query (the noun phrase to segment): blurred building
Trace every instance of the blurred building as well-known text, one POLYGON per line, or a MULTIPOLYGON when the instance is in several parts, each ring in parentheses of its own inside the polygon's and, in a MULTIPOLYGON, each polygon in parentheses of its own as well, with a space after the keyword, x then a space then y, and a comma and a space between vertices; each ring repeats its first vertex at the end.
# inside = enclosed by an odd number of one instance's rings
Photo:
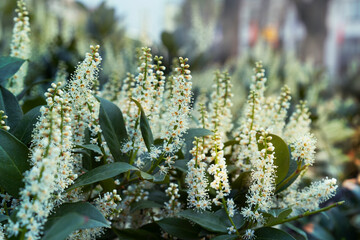
POLYGON ((326 48, 325 62, 330 72, 335 75, 340 75, 348 70, 347 69, 353 61, 360 61, 360 0, 332 0, 329 7, 328 18, 328 34, 326 48))

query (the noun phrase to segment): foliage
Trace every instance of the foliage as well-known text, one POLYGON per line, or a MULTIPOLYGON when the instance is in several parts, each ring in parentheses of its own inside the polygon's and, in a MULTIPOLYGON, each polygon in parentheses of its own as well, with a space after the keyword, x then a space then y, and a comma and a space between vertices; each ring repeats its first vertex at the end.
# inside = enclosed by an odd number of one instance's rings
MULTIPOLYGON (((58 73, 44 93, 50 81, 36 81, 25 89, 22 84, 14 84, 7 88, 1 85, 0 104, 1 111, 0 148, 0 186, 1 194, 0 237, 7 239, 123 239, 203 239, 294 239, 294 225, 289 232, 289 222, 329 210, 343 203, 338 201, 328 205, 321 205, 334 196, 337 188, 336 180, 327 178, 306 184, 302 180, 315 161, 316 138, 311 132, 310 112, 305 102, 301 101, 292 109, 290 89, 285 85, 279 93, 272 89, 271 95, 266 92, 268 79, 261 61, 256 63, 249 87, 248 97, 241 110, 235 104, 235 110, 243 114, 233 114, 233 87, 228 72, 215 72, 211 94, 195 96, 192 91, 192 77, 188 58, 179 57, 170 69, 165 68, 162 57, 153 56, 150 48, 143 47, 136 56, 128 57, 138 59, 136 72, 132 63, 123 69, 131 71, 122 82, 116 64, 122 57, 105 55, 104 65, 109 81, 104 85, 99 82, 101 58, 100 45, 92 46, 81 63, 70 68, 75 70, 69 79, 66 70, 56 67, 58 73), (31 94, 33 98, 34 104, 29 104, 31 94), (283 230, 274 227, 279 225, 283 230)), ((23 61, 10 57, 3 57, 0 68, 5 83, 27 80, 13 77, 21 71, 23 61)), ((100 15, 87 23, 100 42, 113 29, 101 29, 100 15)), ((106 21, 113 23, 114 14, 102 4, 95 13, 108 15, 106 21)), ((27 25, 27 13, 23 0, 18 0, 18 10, 27 25)), ((65 52, 69 60, 66 64, 74 64, 77 53, 65 52)), ((70 39, 63 34, 62 39, 70 50, 73 46, 70 39)), ((113 51, 111 41, 103 44, 109 53, 113 51)), ((47 47, 53 37, 49 36, 41 44, 47 47)), ((82 52, 81 43, 77 43, 76 52, 82 52)), ((39 60, 39 55, 29 58, 39 60)), ((163 39, 172 37, 163 34, 163 39)))

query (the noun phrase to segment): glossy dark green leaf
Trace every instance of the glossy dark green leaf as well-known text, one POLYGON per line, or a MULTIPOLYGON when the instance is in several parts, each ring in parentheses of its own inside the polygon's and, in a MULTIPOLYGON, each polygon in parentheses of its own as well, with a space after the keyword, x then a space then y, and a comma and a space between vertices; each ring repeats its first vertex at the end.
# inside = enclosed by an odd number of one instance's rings
POLYGON ((138 202, 133 203, 131 207, 131 212, 134 212, 138 210, 152 208, 160 208, 164 206, 160 204, 153 201, 147 200, 142 200, 138 202))
POLYGON ((111 153, 115 159, 115 161, 123 161, 125 160, 121 151, 122 144, 123 144, 127 141, 128 137, 126 129, 125 124, 121 110, 114 104, 109 101, 99 97, 98 98, 100 102, 100 107, 99 120, 103 135, 106 141, 111 153))
POLYGON ((101 155, 102 153, 100 147, 98 145, 90 144, 85 144, 83 145, 76 145, 75 149, 76 148, 80 148, 90 150, 101 155))
POLYGON ((266 224, 267 226, 271 225, 271 226, 275 225, 286 218, 287 217, 291 214, 292 210, 293 209, 286 208, 288 209, 272 209, 267 213, 263 213, 264 216, 268 218, 266 220, 266 224))
POLYGON ((42 95, 38 95, 30 98, 26 98, 26 99, 22 105, 22 110, 24 114, 25 114, 31 110, 39 106, 46 105, 47 105, 45 98, 42 95))
POLYGON ((194 240, 199 239, 198 235, 200 229, 195 227, 195 226, 188 222, 187 220, 178 218, 165 218, 161 220, 156 222, 163 230, 171 235, 180 239, 194 240))
POLYGON ((23 115, 22 111, 16 98, 12 93, 5 88, 1 86, 0 87, 0 110, 3 110, 8 117, 9 118, 5 120, 6 125, 10 127, 10 130, 15 129, 16 125, 17 126, 21 119, 23 115))
POLYGON ((214 240, 233 240, 238 239, 238 236, 234 234, 229 235, 229 234, 225 235, 220 235, 213 238, 211 239, 214 240))
POLYGON ((69 213, 65 215, 58 218, 48 230, 46 230, 42 240, 64 240, 74 231, 79 229, 86 223, 87 219, 85 216, 80 215, 76 213, 69 213))
POLYGON ((24 172, 29 169, 28 157, 29 153, 28 148, 11 134, 4 130, 0 129, 0 186, 6 190, 9 194, 15 197, 19 197, 18 196, 19 189, 24 186, 23 180, 22 182, 24 172))
MULTIPOLYGON (((281 182, 286 176, 289 170, 290 160, 290 153, 287 145, 283 139, 278 136, 273 134, 269 134, 272 138, 271 142, 275 148, 275 154, 274 165, 277 166, 276 170, 276 174, 275 183, 277 184, 281 182)), ((260 150, 264 148, 264 144, 258 144, 260 150)), ((259 136, 259 134, 258 133, 257 136, 257 140, 259 136)))
POLYGON ((142 178, 146 180, 152 181, 154 177, 150 174, 142 171, 139 172, 139 173, 141 177, 142 178))
POLYGON ((281 230, 274 228, 266 227, 262 227, 264 228, 260 228, 255 231, 256 240, 295 240, 291 235, 281 230))
POLYGON ((107 179, 114 177, 122 173, 132 170, 138 171, 139 170, 135 167, 127 163, 121 162, 116 162, 114 163, 106 164, 93 169, 80 176, 80 177, 76 179, 74 184, 69 187, 68 191, 74 189, 78 187, 87 185, 101 181, 107 179))
POLYGON ((186 173, 188 169, 187 166, 188 160, 180 159, 181 160, 176 160, 173 166, 177 169, 181 171, 186 173))
POLYGON ((290 223, 285 223, 284 225, 301 236, 303 239, 304 240, 308 240, 307 234, 301 229, 295 226, 290 223))
POLYGON ((117 236, 122 240, 140 240, 138 239, 147 240, 158 240, 161 238, 152 233, 152 231, 148 231, 141 229, 118 229, 112 228, 112 229, 117 236))
POLYGON ((206 136, 213 135, 213 132, 207 129, 201 128, 190 128, 183 136, 183 137, 185 140, 185 146, 186 144, 185 153, 185 158, 188 159, 190 158, 190 153, 188 152, 192 149, 193 145, 194 138, 196 137, 200 138, 206 136))
POLYGON ((0 57, 0 82, 1 84, 5 81, 13 76, 20 68, 25 61, 25 60, 19 58, 6 56, 4 57, 0 57))
MULTIPOLYGON (((298 164, 296 160, 294 160, 291 156, 290 161, 289 168, 288 172, 283 181, 289 177, 297 170, 298 164)), ((279 189, 277 188, 275 193, 277 194, 278 193, 284 190, 290 186, 297 178, 300 175, 297 175, 293 178, 283 186, 279 189)), ((290 153, 290 148, 288 148, 289 150, 290 153)), ((278 183, 281 184, 281 183, 282 182, 278 183)))
POLYGON ((2 222, 7 220, 10 218, 6 215, 0 214, 0 222, 2 222))
POLYGON ((32 139, 31 135, 32 137, 33 130, 41 114, 40 110, 41 106, 38 106, 31 110, 26 113, 21 120, 13 132, 16 137, 26 145, 29 145, 32 139))
POLYGON ((150 125, 149 124, 148 120, 144 111, 140 103, 134 99, 131 99, 138 107, 140 110, 140 129, 146 146, 149 152, 151 147, 154 143, 154 140, 150 125))
MULTIPOLYGON (((232 218, 233 222, 234 222, 237 229, 241 228, 245 223, 245 221, 243 217, 240 213, 236 212, 232 218)), ((215 215, 219 216, 224 223, 228 226, 230 226, 232 225, 224 209, 222 208, 215 212, 215 215)))
POLYGON ((74 203, 66 203, 62 205, 54 211, 55 213, 50 216, 46 224, 45 228, 50 229, 60 219, 68 214, 75 213, 80 215, 86 217, 86 222, 77 228, 80 229, 92 228, 103 227, 110 227, 109 223, 102 214, 96 207, 91 204, 87 202, 76 202, 74 203))
POLYGON ((308 229, 307 233, 309 234, 316 239, 321 240, 325 239, 328 240, 336 240, 327 229, 318 224, 313 224, 313 227, 308 229))
POLYGON ((249 185, 251 181, 251 172, 241 172, 240 174, 232 184, 233 185, 231 185, 233 189, 241 189, 246 187, 249 186, 249 185))
POLYGON ((166 174, 164 174, 159 171, 153 175, 153 182, 158 183, 165 183, 169 181, 169 176, 166 174))
POLYGON ((207 230, 213 232, 219 232, 226 233, 229 226, 226 225, 222 218, 218 216, 211 212, 206 211, 201 213, 191 210, 186 210, 179 213, 178 212, 178 216, 183 217, 194 222, 202 227, 207 230))

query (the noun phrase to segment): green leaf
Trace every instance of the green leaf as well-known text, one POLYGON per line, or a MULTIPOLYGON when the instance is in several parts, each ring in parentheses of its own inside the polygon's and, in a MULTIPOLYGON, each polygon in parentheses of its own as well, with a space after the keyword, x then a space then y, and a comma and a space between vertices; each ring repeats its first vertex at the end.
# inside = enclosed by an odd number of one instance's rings
POLYGON ((29 145, 32 139, 32 133, 36 123, 37 123, 41 114, 40 110, 41 106, 38 106, 27 112, 23 117, 13 132, 16 137, 26 145, 29 145))
POLYGON ((268 227, 264 227, 256 230, 255 231, 256 240, 275 240, 273 239, 280 240, 295 240, 292 236, 285 232, 281 230, 273 228, 268 227))
POLYGON ((5 221, 9 219, 9 216, 1 214, 0 215, 0 222, 1 222, 5 221))
POLYGON ((287 227, 297 233, 302 237, 303 237, 304 240, 308 240, 307 234, 301 229, 287 222, 288 223, 283 224, 287 227))
POLYGON ((239 189, 239 190, 246 187, 250 185, 251 179, 251 172, 241 172, 240 174, 232 184, 231 187, 234 189, 239 189))
POLYGON ((165 183, 169 181, 169 176, 160 172, 159 170, 158 172, 153 175, 153 182, 158 183, 165 183))
POLYGON ((207 230, 213 232, 219 232, 226 233, 227 231, 227 226, 221 217, 218 216, 213 213, 206 211, 205 211, 201 213, 191 210, 186 210, 179 213, 178 212, 178 216, 183 217, 196 223, 207 230))
POLYGON ((5 120, 6 125, 10 127, 10 130, 15 128, 17 126, 21 119, 23 115, 22 111, 16 98, 11 92, 4 88, 4 87, 0 86, 0 110, 3 110, 8 117, 9 118, 5 120))
POLYGON ((309 234, 316 239, 321 240, 325 239, 328 240, 335 240, 335 239, 331 234, 330 232, 320 225, 318 224, 314 224, 312 228, 308 228, 312 230, 308 231, 307 230, 308 234, 309 234))
POLYGON ((131 99, 138 107, 140 110, 140 129, 146 146, 149 152, 151 147, 154 143, 154 139, 153 136, 148 120, 144 111, 140 103, 134 99, 131 99))
POLYGON ((86 217, 78 214, 76 213, 69 213, 57 219, 57 221, 46 231, 42 240, 63 240, 65 239, 74 231, 81 228, 86 222, 86 217))
POLYGON ((29 164, 27 160, 28 158, 29 152, 28 148, 11 134, 4 130, 0 129, 0 186, 4 188, 9 194, 17 198, 18 196, 19 189, 24 186, 23 180, 22 182, 24 172, 30 168, 29 164))
POLYGON ((12 77, 20 68, 25 61, 25 60, 19 58, 6 56, 4 57, 0 57, 0 82, 2 85, 2 82, 12 77))
POLYGON ((156 240, 161 239, 152 233, 152 232, 141 229, 118 229, 112 228, 112 229, 117 236, 122 240, 136 240, 140 239, 147 240, 156 240))
POLYGON ((44 97, 45 96, 39 95, 36 96, 28 97, 24 101, 21 107, 24 114, 25 114, 31 110, 39 106, 46 105, 47 105, 47 103, 44 97))
POLYGON ((92 144, 85 144, 83 145, 76 145, 75 149, 76 148, 80 148, 90 150, 101 155, 102 153, 100 147, 96 145, 92 144))
MULTIPOLYGON (((289 168, 288 172, 283 181, 289 177, 297 170, 298 164, 296 160, 291 157, 290 160, 289 168)), ((282 187, 280 189, 276 189, 275 194, 277 194, 289 187, 297 178, 300 175, 298 174, 288 182, 282 187)), ((289 150, 290 153, 290 148, 288 148, 289 150)), ((282 180, 281 182, 278 184, 281 184, 282 180)))
POLYGON ((290 215, 292 211, 292 209, 288 208, 286 209, 272 209, 267 213, 263 213, 264 216, 267 217, 266 221, 266 225, 270 225, 273 226, 280 222, 290 215))
MULTIPOLYGON (((274 154, 275 158, 274 161, 274 165, 277 166, 276 171, 275 183, 278 184, 285 178, 289 170, 290 160, 290 153, 287 145, 283 139, 278 136, 273 134, 271 134, 267 135, 272 137, 272 138, 271 142, 275 148, 275 152, 274 154)), ((258 144, 259 150, 261 150, 264 148, 264 144, 258 144)), ((259 134, 257 134, 256 138, 259 139, 259 134)))
POLYGON ((120 161, 121 159, 125 160, 123 155, 121 151, 122 144, 128 140, 128 137, 123 116, 121 111, 116 105, 109 101, 99 97, 98 98, 100 102, 100 107, 99 120, 103 135, 106 141, 111 153, 115 159, 115 161, 120 161))
POLYGON ((165 218, 161 220, 156 222, 163 230, 171 235, 180 239, 194 240, 199 239, 198 235, 200 229, 194 226, 184 219, 174 218, 165 218))
POLYGON ((142 178, 146 180, 152 181, 154 178, 151 174, 141 171, 139 172, 141 173, 139 173, 142 178))
POLYGON ((176 160, 173 166, 177 169, 181 171, 186 173, 188 171, 188 167, 187 166, 188 160, 182 159, 178 160, 176 160))
POLYGON ((133 203, 131 207, 131 213, 132 213, 138 210, 152 208, 160 208, 164 206, 160 204, 153 201, 146 200, 142 200, 138 202, 133 203))
POLYGON ((185 140, 186 149, 185 150, 185 158, 188 159, 190 158, 190 153, 188 152, 192 149, 193 145, 192 143, 193 143, 195 137, 199 137, 198 138, 210 135, 213 135, 213 132, 207 129, 201 128, 190 128, 183 136, 183 137, 185 140))
POLYGON ((89 171, 82 175, 76 179, 74 184, 69 187, 68 191, 76 188, 98 182, 107 179, 114 177, 122 173, 126 172, 130 170, 134 170, 138 171, 139 170, 135 167, 127 163, 121 162, 114 162, 116 163, 112 163, 100 166, 89 171))
POLYGON ((232 235, 228 235, 228 234, 226 235, 220 235, 213 238, 211 239, 214 240, 233 240, 238 239, 238 236, 233 234, 232 235))
POLYGON ((46 229, 50 229, 57 222, 63 217, 69 214, 74 213, 79 214, 87 219, 85 223, 78 227, 78 229, 82 229, 102 227, 110 227, 109 223, 102 214, 96 207, 91 204, 87 202, 77 202, 73 203, 66 203, 62 205, 53 212, 56 212, 49 217, 45 227, 46 229))
MULTIPOLYGON (((215 216, 216 215, 220 217, 222 222, 224 222, 227 226, 231 226, 232 225, 224 209, 222 208, 215 212, 215 216)), ((237 229, 241 228, 245 223, 245 221, 243 217, 240 213, 237 212, 232 218, 233 222, 234 222, 237 229)))

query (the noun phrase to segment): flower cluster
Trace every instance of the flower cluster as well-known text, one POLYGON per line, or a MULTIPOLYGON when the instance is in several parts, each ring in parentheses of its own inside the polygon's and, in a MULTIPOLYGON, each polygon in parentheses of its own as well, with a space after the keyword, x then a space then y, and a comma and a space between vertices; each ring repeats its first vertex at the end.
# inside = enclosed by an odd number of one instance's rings
POLYGON ((60 194, 72 181, 77 176, 75 175, 70 179, 73 161, 71 156, 72 144, 72 138, 70 113, 71 109, 67 100, 64 96, 64 92, 58 88, 61 83, 57 85, 52 83, 52 88, 49 88, 46 94, 47 107, 42 107, 41 111, 42 115, 37 124, 33 133, 33 138, 31 154, 31 162, 33 166, 30 170, 25 173, 25 187, 21 192, 20 204, 17 209, 18 210, 16 215, 18 220, 16 222, 10 221, 8 228, 9 234, 17 236, 20 231, 25 231, 25 237, 28 239, 38 239, 42 231, 46 218, 54 206, 54 202, 52 200, 53 194, 60 194))
POLYGON ((169 216, 175 216, 177 212, 179 212, 181 208, 181 204, 178 200, 180 197, 178 186, 178 185, 174 183, 170 183, 169 187, 165 190, 166 195, 171 198, 170 199, 169 201, 165 203, 165 210, 168 212, 169 216))
POLYGON ((85 129, 89 127, 91 134, 91 143, 96 144, 100 147, 102 155, 98 156, 95 160, 107 163, 112 161, 112 158, 106 143, 103 139, 99 121, 99 116, 100 104, 94 95, 97 81, 97 77, 99 69, 99 65, 102 59, 98 52, 99 48, 99 45, 93 46, 91 44, 90 48, 93 52, 87 53, 85 59, 78 65, 75 73, 67 88, 67 93, 73 108, 73 117, 74 121, 72 121, 74 132, 74 140, 76 144, 83 144, 85 136, 85 129))
POLYGON ((189 67, 191 67, 187 63, 188 59, 186 58, 179 57, 179 62, 180 66, 175 69, 176 74, 173 80, 173 85, 171 94, 172 98, 167 104, 167 111, 164 115, 164 118, 168 120, 167 125, 162 134, 162 137, 165 141, 164 145, 164 149, 167 154, 171 154, 177 151, 183 142, 182 135, 187 131, 190 111, 190 107, 192 83, 190 82, 191 78, 189 67))
POLYGON ((271 142, 272 138, 264 129, 259 137, 258 143, 263 147, 260 151, 260 157, 252 162, 253 169, 251 175, 251 185, 247 196, 247 200, 248 206, 242 209, 242 213, 244 217, 250 219, 254 220, 258 222, 263 222, 263 217, 261 212, 268 212, 272 205, 272 197, 274 193, 275 187, 275 178, 274 178, 276 170, 274 164, 274 152, 275 148, 271 142))
MULTIPOLYGON (((30 37, 29 39, 30 27, 28 13, 24 0, 17 0, 17 7, 16 11, 17 15, 14 19, 15 24, 13 30, 13 36, 11 44, 11 51, 10 56, 20 58, 26 60, 28 60, 30 56, 30 37)), ((21 92, 23 88, 24 80, 27 72, 28 64, 25 62, 18 72, 11 78, 9 80, 7 87, 12 93, 17 94, 21 92)))
POLYGON ((208 169, 208 173, 214 177, 214 180, 210 183, 210 187, 216 190, 216 195, 213 201, 215 205, 220 205, 222 204, 221 200, 223 200, 225 196, 229 195, 230 191, 230 187, 228 179, 226 160, 224 156, 223 145, 221 138, 216 131, 213 136, 213 140, 214 144, 211 150, 212 163, 208 169))
POLYGON ((284 137, 287 142, 291 143, 293 142, 300 137, 305 133, 309 133, 310 131, 310 126, 311 122, 309 110, 306 106, 306 102, 302 101, 299 102, 301 103, 296 106, 296 110, 292 115, 290 119, 288 124, 286 125, 284 133, 284 137))
POLYGON ((222 73, 216 72, 213 86, 213 90, 211 96, 211 100, 209 104, 209 116, 211 120, 210 129, 218 129, 218 131, 221 135, 221 138, 225 140, 227 138, 226 133, 230 132, 233 128, 232 119, 232 115, 231 111, 232 103, 231 99, 234 95, 231 93, 232 83, 231 85, 229 74, 226 72, 222 73))
POLYGON ((300 190, 294 189, 289 189, 284 196, 284 200, 283 207, 288 207, 293 209, 293 215, 302 213, 306 211, 311 211, 319 209, 319 204, 329 199, 334 196, 337 188, 337 180, 333 178, 331 179, 326 178, 320 181, 313 182, 310 186, 300 190))
POLYGON ((247 104, 244 109, 244 116, 241 121, 239 129, 237 130, 237 134, 236 138, 240 143, 236 150, 234 154, 235 156, 234 158, 237 166, 239 167, 241 171, 247 172, 251 170, 251 162, 252 162, 259 158, 257 148, 256 135, 256 131, 260 128, 261 116, 262 107, 265 101, 264 99, 265 83, 267 80, 265 76, 265 72, 261 63, 257 62, 254 70, 255 74, 252 79, 252 83, 250 87, 250 93, 248 99, 247 104))
POLYGON ((306 166, 310 166, 314 164, 315 159, 316 139, 315 139, 314 135, 308 133, 302 136, 299 136, 291 145, 293 148, 291 153, 292 157, 298 161, 299 162, 303 162, 306 166))
POLYGON ((199 138, 195 138, 194 145, 193 149, 190 152, 193 157, 187 164, 188 170, 185 180, 188 188, 188 202, 189 206, 197 209, 198 210, 205 210, 210 209, 211 205, 207 188, 208 186, 208 181, 206 175, 207 163, 203 160, 205 160, 205 156, 202 145, 199 138))

